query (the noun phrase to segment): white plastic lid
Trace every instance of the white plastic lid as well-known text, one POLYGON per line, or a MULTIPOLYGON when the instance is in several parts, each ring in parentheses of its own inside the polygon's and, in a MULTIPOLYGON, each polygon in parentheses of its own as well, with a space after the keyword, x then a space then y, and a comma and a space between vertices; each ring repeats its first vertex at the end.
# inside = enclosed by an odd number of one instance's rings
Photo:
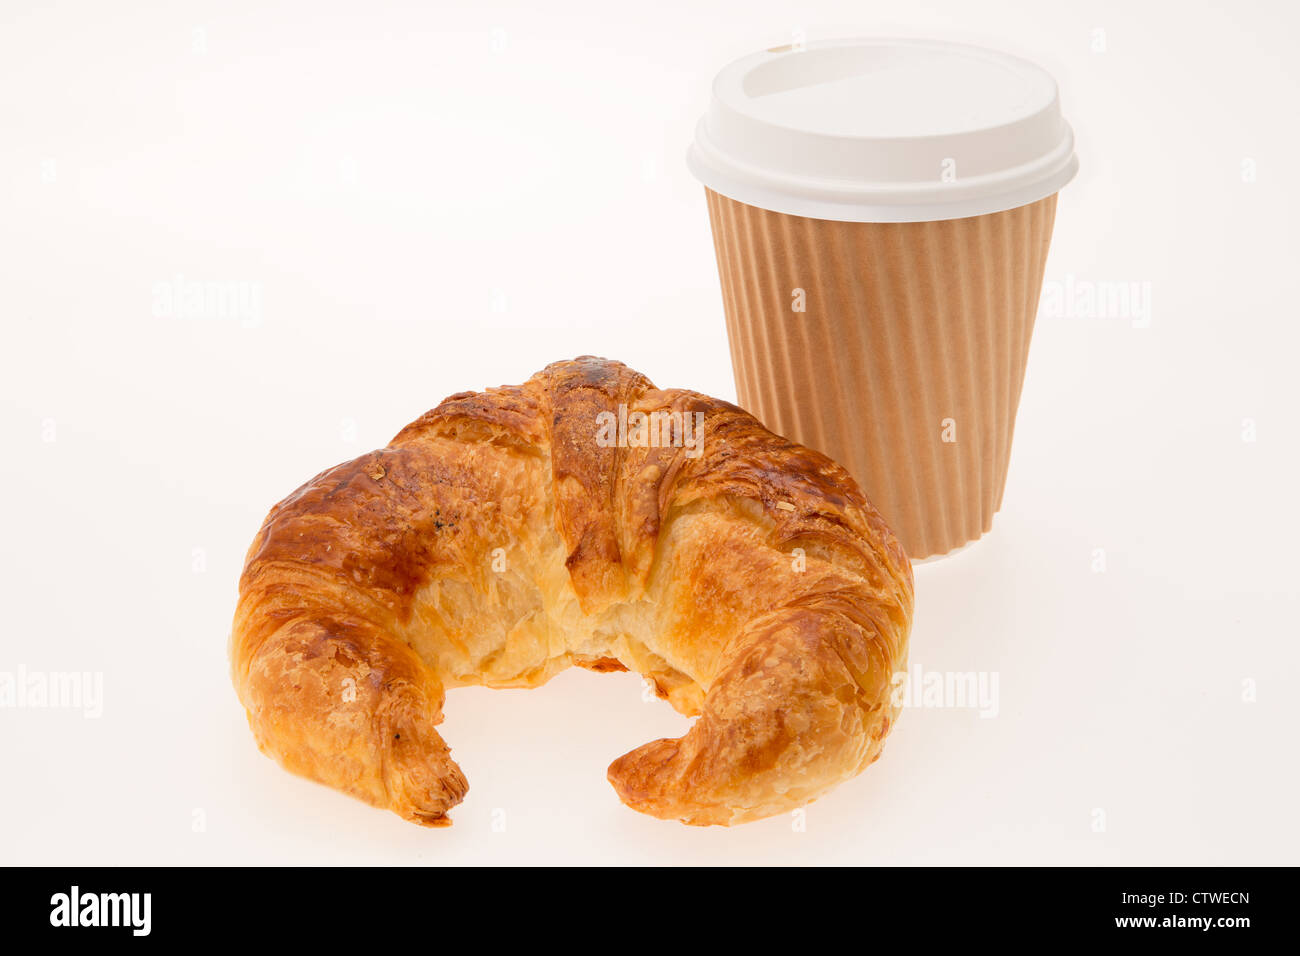
POLYGON ((714 80, 710 108, 699 124, 687 160, 692 173, 711 190, 744 203, 787 214, 839 221, 904 222, 962 218, 1021 206, 1058 192, 1078 171, 1071 128, 1061 116, 1056 83, 1046 71, 1020 58, 973 46, 909 39, 849 39, 812 43, 801 49, 782 48, 748 56, 727 66, 714 80))

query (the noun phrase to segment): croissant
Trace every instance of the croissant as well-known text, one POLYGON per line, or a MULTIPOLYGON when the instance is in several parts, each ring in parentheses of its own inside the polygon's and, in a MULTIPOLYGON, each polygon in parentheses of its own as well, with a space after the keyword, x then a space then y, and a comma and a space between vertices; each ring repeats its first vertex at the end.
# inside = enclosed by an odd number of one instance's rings
POLYGON ((259 747, 289 769, 425 826, 443 826, 469 786, 438 732, 446 690, 459 686, 537 687, 571 664, 599 671, 633 669, 681 714, 699 717, 683 737, 649 742, 612 762, 607 777, 625 804, 646 814, 696 825, 740 823, 799 808, 874 762, 898 713, 891 677, 904 666, 913 602, 912 569, 897 540, 846 472, 825 456, 773 435, 748 413, 728 403, 686 390, 662 390, 621 363, 586 356, 550 365, 523 385, 456 394, 402 430, 388 446, 323 472, 272 508, 246 555, 230 646, 233 680, 259 747))

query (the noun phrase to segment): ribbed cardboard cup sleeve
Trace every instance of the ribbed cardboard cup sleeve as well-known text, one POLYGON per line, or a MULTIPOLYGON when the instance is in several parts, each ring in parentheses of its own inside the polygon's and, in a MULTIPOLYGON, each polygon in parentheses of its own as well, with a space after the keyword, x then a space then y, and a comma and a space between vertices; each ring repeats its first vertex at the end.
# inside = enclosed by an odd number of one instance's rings
POLYGON ((740 404, 778 433, 830 455, 854 476, 914 559, 947 553, 987 532, 1002 502, 1016 414, 1056 207, 1056 195, 1006 211, 959 219, 900 223, 839 222, 786 215, 743 204, 706 189, 723 295, 730 347, 740 404))

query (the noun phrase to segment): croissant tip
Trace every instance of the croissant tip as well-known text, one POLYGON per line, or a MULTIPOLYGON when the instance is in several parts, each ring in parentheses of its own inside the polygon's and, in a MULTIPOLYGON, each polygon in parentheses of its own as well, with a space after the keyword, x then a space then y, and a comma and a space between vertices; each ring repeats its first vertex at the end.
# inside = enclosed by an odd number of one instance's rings
POLYGON ((451 818, 446 813, 430 814, 415 812, 406 817, 410 821, 422 826, 429 828, 444 828, 452 826, 453 822, 451 818))

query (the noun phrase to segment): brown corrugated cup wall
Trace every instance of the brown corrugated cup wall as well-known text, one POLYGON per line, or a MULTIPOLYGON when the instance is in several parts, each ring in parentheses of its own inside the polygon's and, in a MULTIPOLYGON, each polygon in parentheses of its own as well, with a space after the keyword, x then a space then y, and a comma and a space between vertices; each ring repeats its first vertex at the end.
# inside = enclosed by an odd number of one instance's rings
POLYGON ((946 553, 986 533, 1001 504, 1018 404, 1056 207, 1056 196, 1006 211, 961 219, 908 223, 850 223, 791 216, 749 206, 707 190, 739 403, 778 433, 828 454, 853 474, 914 559, 946 553))

